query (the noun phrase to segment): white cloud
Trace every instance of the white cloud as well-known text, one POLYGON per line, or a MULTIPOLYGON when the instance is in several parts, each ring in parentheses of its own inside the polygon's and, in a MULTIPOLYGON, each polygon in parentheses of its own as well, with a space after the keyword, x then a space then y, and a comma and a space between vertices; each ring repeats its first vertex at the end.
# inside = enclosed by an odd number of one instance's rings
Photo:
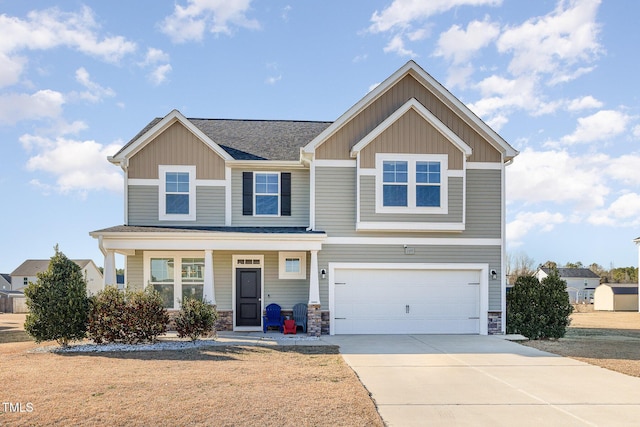
POLYGON ((594 225, 627 226, 636 226, 640 225, 640 194, 634 193, 627 193, 616 199, 608 208, 595 211, 588 217, 587 222, 594 225))
POLYGON ((172 71, 172 67, 169 63, 155 67, 149 75, 149 79, 151 83, 157 86, 163 83, 168 79, 167 75, 172 71))
POLYGON ((12 125, 22 120, 35 120, 60 117, 62 111, 62 106, 65 102, 65 98, 63 94, 59 92, 51 90, 41 90, 31 94, 0 94, 0 124, 12 125))
POLYGON ((469 104, 469 107, 479 116, 490 122, 494 116, 502 116, 506 118, 508 113, 518 110, 530 111, 534 114, 546 105, 542 101, 537 94, 537 78, 530 76, 523 76, 514 79, 510 79, 495 75, 484 79, 475 86, 480 90, 482 97, 479 101, 469 104))
POLYGON ((169 64, 170 58, 169 54, 160 49, 149 47, 147 50, 144 61, 138 64, 142 67, 151 68, 151 71, 147 74, 148 79, 153 85, 157 86, 164 83, 168 80, 168 75, 172 70, 172 66, 169 64))
MULTIPOLYGON (((119 149, 121 145, 113 144, 105 146, 94 141, 83 141, 61 138, 46 140, 40 138, 39 144, 41 148, 40 152, 29 159, 27 163, 27 169, 31 171, 39 171, 53 175, 56 179, 55 190, 63 194, 74 193, 84 195, 90 190, 101 190, 120 191, 122 187, 122 176, 105 158, 119 149)), ((38 180, 33 180, 32 183, 43 188, 51 188, 50 184, 43 184, 38 180)), ((30 139, 26 134, 23 139, 30 139)))
POLYGON ((576 71, 571 68, 577 62, 593 60, 602 51, 598 41, 599 26, 595 20, 600 0, 573 0, 571 1, 559 1, 555 10, 546 16, 533 18, 518 26, 507 28, 499 38, 497 44, 498 50, 503 53, 513 53, 513 58, 508 66, 510 72, 516 76, 524 74, 551 74, 553 81, 566 81, 576 77, 576 71))
POLYGON ((29 12, 25 20, 7 15, 0 15, 0 32, 3 36, 0 41, 0 87, 17 83, 24 69, 27 60, 18 53, 26 50, 45 50, 57 47, 64 46, 101 59, 107 62, 117 63, 126 55, 135 51, 137 45, 121 36, 100 37, 99 33, 100 27, 96 21, 92 10, 85 6, 78 12, 63 12, 56 8, 29 12))
POLYGON ((88 90, 77 94, 80 98, 93 103, 101 102, 106 97, 115 97, 115 92, 110 88, 105 88, 98 84, 92 81, 90 75, 84 67, 77 69, 75 74, 77 83, 78 82, 88 90))
POLYGON ((27 62, 26 58, 19 56, 13 56, 11 57, 0 51, 0 88, 12 85, 18 82, 21 75, 27 62))
POLYGON ((574 99, 570 101, 567 106, 568 111, 578 111, 586 109, 590 109, 599 108, 604 104, 590 95, 579 98, 574 99))
POLYGON ((500 30, 498 24, 485 21, 472 21, 467 26, 466 30, 457 25, 453 25, 450 29, 440 35, 434 55, 443 57, 455 65, 463 63, 471 59, 476 52, 490 44, 499 34, 500 30))
POLYGON ((372 15, 368 31, 372 33, 391 33, 391 39, 383 49, 384 53, 395 53, 401 56, 417 57, 416 53, 405 45, 405 41, 415 42, 424 39, 429 36, 428 25, 424 22, 432 16, 462 6, 496 6, 501 4, 503 0, 431 0, 427 1, 415 0, 394 0, 392 4, 380 12, 376 10, 372 15))
POLYGON ((281 74, 277 76, 271 76, 266 79, 265 78, 265 83, 270 85, 274 85, 283 78, 281 74))
POLYGON ((160 25, 161 31, 167 35, 176 43, 181 43, 189 41, 201 41, 206 30, 213 34, 231 34, 233 26, 251 29, 260 29, 260 23, 254 19, 249 19, 246 15, 250 8, 251 0, 237 0, 233 1, 223 0, 188 0, 187 7, 176 4, 172 15, 166 17, 160 25))
POLYGON ((398 28, 403 29, 409 27, 413 21, 423 21, 434 15, 442 13, 460 6, 496 6, 501 4, 503 0, 431 0, 427 1, 419 0, 394 0, 392 4, 380 12, 376 10, 373 14, 371 18, 372 23, 368 30, 374 33, 384 32, 398 28))
POLYGON ((160 49, 149 47, 145 56, 144 62, 140 65, 145 66, 150 65, 154 65, 161 62, 169 62, 170 56, 166 53, 160 49))
POLYGON ((507 201, 519 201, 529 204, 548 202, 559 204, 567 204, 578 212, 586 212, 592 209, 604 206, 606 197, 610 193, 610 189, 603 177, 602 171, 604 167, 610 160, 608 156, 591 153, 582 155, 578 155, 562 150, 537 151, 527 148, 521 152, 507 169, 506 189, 507 201))
POLYGON ((637 138, 640 138, 640 125, 635 125, 632 131, 633 136, 637 138))
POLYGON ((546 211, 540 212, 519 212, 514 220, 506 224, 506 236, 507 240, 511 246, 517 246, 523 237, 534 230, 541 232, 551 232, 556 225, 566 222, 565 216, 560 213, 553 213, 546 211))
POLYGON ((405 48, 405 44, 402 35, 395 35, 383 49, 386 54, 390 52, 398 54, 399 56, 403 56, 416 57, 417 55, 411 50, 405 48))
POLYGON ((640 186, 640 173, 638 173, 638 168, 640 164, 640 154, 626 154, 616 158, 607 158, 606 164, 603 165, 603 171, 607 176, 627 185, 640 186))
MULTIPOLYGON (((625 114, 618 111, 610 110, 602 110, 590 116, 584 117, 578 119, 578 124, 574 132, 561 138, 561 143, 569 145, 602 141, 607 141, 618 136, 624 132, 629 121, 630 117, 625 114)), ((556 143, 552 142, 547 145, 552 145, 556 143)))

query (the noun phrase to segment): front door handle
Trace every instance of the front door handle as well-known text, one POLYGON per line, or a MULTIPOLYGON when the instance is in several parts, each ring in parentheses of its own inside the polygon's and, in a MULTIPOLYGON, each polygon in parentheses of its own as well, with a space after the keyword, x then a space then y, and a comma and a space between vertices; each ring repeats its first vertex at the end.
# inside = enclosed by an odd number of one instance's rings
POLYGON ((410 306, 408 305, 406 305, 405 308, 407 315, 410 311, 410 306))

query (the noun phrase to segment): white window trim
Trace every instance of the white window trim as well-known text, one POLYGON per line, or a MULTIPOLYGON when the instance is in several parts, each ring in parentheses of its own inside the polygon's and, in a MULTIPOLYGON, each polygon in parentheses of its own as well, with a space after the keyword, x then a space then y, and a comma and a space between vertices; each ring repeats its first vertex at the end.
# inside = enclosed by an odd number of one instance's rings
POLYGON ((279 252, 279 279, 285 279, 283 280, 294 279, 306 279, 306 252, 279 252), (299 259, 300 271, 298 272, 286 272, 286 259, 299 259))
POLYGON ((196 221, 196 166, 172 165, 159 165, 159 220, 164 221, 196 221), (166 214, 166 173, 168 172, 189 173, 189 214, 166 214))
POLYGON ((417 214, 448 214, 448 155, 444 154, 434 154, 424 155, 406 154, 376 153, 376 213, 417 214), (408 162, 408 207, 396 206, 383 206, 383 165, 384 161, 404 161, 408 162), (440 207, 421 207, 415 206, 416 188, 416 162, 425 161, 439 162, 441 167, 440 173, 441 177, 440 190, 440 207))
MULTIPOLYGON (((281 217, 281 195, 282 191, 281 187, 282 183, 281 174, 280 172, 266 171, 253 171, 253 216, 260 217, 281 217), (256 190, 257 180, 257 174, 276 175, 278 179, 277 207, 277 214, 257 214, 257 200, 258 194, 256 190)), ((274 194, 270 193, 260 193, 260 195, 274 196, 274 194)))
MULTIPOLYGON (((174 262, 174 306, 167 309, 169 310, 177 310, 181 308, 182 292, 182 278, 181 274, 182 260, 184 258, 202 258, 205 256, 203 251, 182 251, 178 252, 168 251, 144 251, 143 260, 143 271, 144 287, 151 286, 151 258, 172 258, 174 262)), ((188 284, 192 284, 190 281, 188 284)))

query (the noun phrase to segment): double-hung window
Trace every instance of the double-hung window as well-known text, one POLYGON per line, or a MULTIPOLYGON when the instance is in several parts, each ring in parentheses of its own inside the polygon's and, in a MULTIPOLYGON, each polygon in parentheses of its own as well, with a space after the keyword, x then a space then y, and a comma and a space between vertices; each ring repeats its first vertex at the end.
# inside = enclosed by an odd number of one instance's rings
POLYGON ((376 158, 376 212, 381 213, 447 213, 447 155, 378 154, 376 158))
POLYGON ((280 174, 271 172, 259 172, 255 174, 255 215, 270 215, 275 216, 279 215, 279 209, 280 187, 279 180, 280 174))
POLYGON ((159 220, 166 220, 189 221, 196 219, 195 204, 195 183, 196 173, 195 166, 159 166, 159 220))

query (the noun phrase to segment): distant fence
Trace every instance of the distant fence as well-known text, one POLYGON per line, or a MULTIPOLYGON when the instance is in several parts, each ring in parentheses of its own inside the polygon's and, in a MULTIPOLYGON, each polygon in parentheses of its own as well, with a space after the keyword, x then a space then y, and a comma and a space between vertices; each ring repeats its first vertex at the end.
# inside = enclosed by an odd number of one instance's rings
POLYGON ((22 295, 0 294, 0 312, 9 313, 28 313, 28 308, 26 304, 26 297, 22 295))

